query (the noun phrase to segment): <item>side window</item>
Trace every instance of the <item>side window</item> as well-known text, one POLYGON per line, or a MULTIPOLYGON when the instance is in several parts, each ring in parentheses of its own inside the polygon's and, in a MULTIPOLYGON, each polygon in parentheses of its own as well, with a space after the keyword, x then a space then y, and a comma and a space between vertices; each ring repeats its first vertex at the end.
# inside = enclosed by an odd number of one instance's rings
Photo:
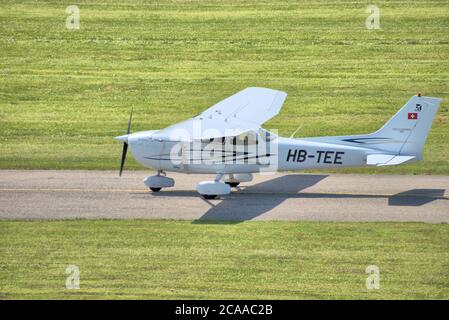
POLYGON ((249 145, 256 144, 258 143, 258 139, 257 134, 251 133, 246 133, 236 137, 236 145, 249 145))

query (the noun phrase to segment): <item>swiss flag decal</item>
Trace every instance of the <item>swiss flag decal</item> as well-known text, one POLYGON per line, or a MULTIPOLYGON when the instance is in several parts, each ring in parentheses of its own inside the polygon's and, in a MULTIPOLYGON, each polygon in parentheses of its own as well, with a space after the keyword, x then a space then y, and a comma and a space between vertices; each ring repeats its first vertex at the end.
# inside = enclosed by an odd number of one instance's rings
POLYGON ((418 113, 408 113, 408 119, 411 120, 417 120, 418 118, 418 113))

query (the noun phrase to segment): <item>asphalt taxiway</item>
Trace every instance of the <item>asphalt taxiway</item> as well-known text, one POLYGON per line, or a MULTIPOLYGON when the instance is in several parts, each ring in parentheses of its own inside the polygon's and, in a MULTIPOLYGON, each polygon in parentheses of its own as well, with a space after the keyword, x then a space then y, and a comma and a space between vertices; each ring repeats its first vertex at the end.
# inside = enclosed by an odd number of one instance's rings
POLYGON ((196 184, 201 181, 214 179, 209 175, 168 174, 176 181, 175 187, 156 193, 149 191, 142 182, 143 178, 152 173, 141 171, 125 171, 122 177, 118 177, 117 171, 37 170, 0 170, 0 219, 54 219, 95 218, 128 219, 134 218, 153 219, 225 220, 241 221, 246 220, 309 220, 332 221, 419 221, 433 223, 449 222, 449 176, 362 175, 348 174, 308 174, 290 173, 270 175, 255 175, 255 179, 249 183, 244 183, 228 195, 215 200, 205 200, 195 190, 196 184))

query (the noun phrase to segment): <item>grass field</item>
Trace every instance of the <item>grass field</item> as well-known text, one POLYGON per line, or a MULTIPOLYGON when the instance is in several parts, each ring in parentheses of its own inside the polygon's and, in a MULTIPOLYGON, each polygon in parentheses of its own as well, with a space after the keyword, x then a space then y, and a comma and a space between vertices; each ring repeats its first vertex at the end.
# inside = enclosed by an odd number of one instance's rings
POLYGON ((330 223, 296 222, 246 222, 238 224, 214 224, 174 221, 110 221, 106 220, 84 221, 25 222, 13 221, 1 222, 0 298, 65 298, 69 299, 88 298, 160 298, 196 299, 200 298, 313 299, 319 298, 330 299, 412 299, 449 299, 449 224, 434 225, 417 223, 330 223), (380 269, 380 290, 367 290, 365 283, 367 276, 365 270, 368 265, 377 265, 380 269), (80 269, 80 290, 65 289, 67 265, 77 265, 80 269))
MULTIPOLYGON (((266 86, 287 91, 289 96, 280 115, 265 125, 267 129, 278 128, 283 135, 289 135, 300 125, 298 136, 334 135, 363 133, 377 129, 417 91, 430 96, 449 98, 449 1, 375 1, 381 11, 381 30, 367 30, 365 25, 367 1, 361 1, 225 1, 159 1, 150 3, 137 0, 105 1, 76 1, 81 13, 81 30, 69 32, 65 27, 67 3, 58 1, 6 1, 0 3, 0 168, 117 168, 121 146, 111 138, 124 132, 130 108, 135 107, 134 130, 156 129, 190 117, 235 92, 249 86, 266 86)), ((383 172, 430 174, 449 174, 449 104, 444 101, 430 135, 423 162, 395 168, 349 170, 353 172, 383 172)), ((137 164, 130 159, 128 168, 138 168, 137 164)))
MULTIPOLYGON (((428 174, 449 174, 449 1, 375 1, 381 12, 381 30, 367 30, 365 25, 367 1, 207 1, 77 0, 81 15, 81 30, 69 31, 65 26, 67 1, 1 0, 0 5, 0 168, 25 168, 114 169, 118 167, 121 145, 112 139, 125 131, 130 109, 134 108, 133 130, 158 129, 193 116, 222 99, 246 87, 259 86, 275 88, 290 93, 281 113, 264 127, 278 129, 281 135, 290 135, 300 126, 297 136, 344 135, 374 131, 393 115, 416 92, 444 99, 426 146, 423 162, 392 168, 348 169, 344 172, 428 174)), ((400 299, 423 298, 449 299, 449 228, 448 224, 394 223, 248 222, 238 223, 201 223, 185 221, 146 221, 75 220, 71 221, 0 221, 0 299, 25 298, 118 298, 200 299, 204 298, 311 299, 400 299), (67 265, 79 265, 81 272, 81 287, 78 291, 65 289, 67 265), (381 289, 366 290, 367 265, 378 265, 381 272, 381 289)), ((138 165, 129 157, 127 168, 138 169, 138 165)))

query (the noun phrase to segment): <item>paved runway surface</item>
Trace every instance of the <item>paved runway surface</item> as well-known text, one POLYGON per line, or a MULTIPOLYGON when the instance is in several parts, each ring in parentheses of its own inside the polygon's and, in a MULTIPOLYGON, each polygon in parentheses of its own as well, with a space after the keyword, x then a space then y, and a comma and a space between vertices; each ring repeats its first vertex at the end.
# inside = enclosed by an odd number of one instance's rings
POLYGON ((210 220, 312 220, 335 221, 420 221, 436 223, 449 221, 449 176, 344 175, 308 174, 279 174, 266 176, 256 175, 252 183, 245 183, 231 194, 216 200, 205 200, 195 192, 196 184, 200 181, 213 179, 213 175, 198 175, 168 174, 176 180, 176 187, 152 194, 141 182, 148 173, 141 171, 126 171, 120 179, 116 171, 48 171, 2 170, 0 174, 0 219, 48 219, 103 218, 124 219, 128 218, 210 220))

